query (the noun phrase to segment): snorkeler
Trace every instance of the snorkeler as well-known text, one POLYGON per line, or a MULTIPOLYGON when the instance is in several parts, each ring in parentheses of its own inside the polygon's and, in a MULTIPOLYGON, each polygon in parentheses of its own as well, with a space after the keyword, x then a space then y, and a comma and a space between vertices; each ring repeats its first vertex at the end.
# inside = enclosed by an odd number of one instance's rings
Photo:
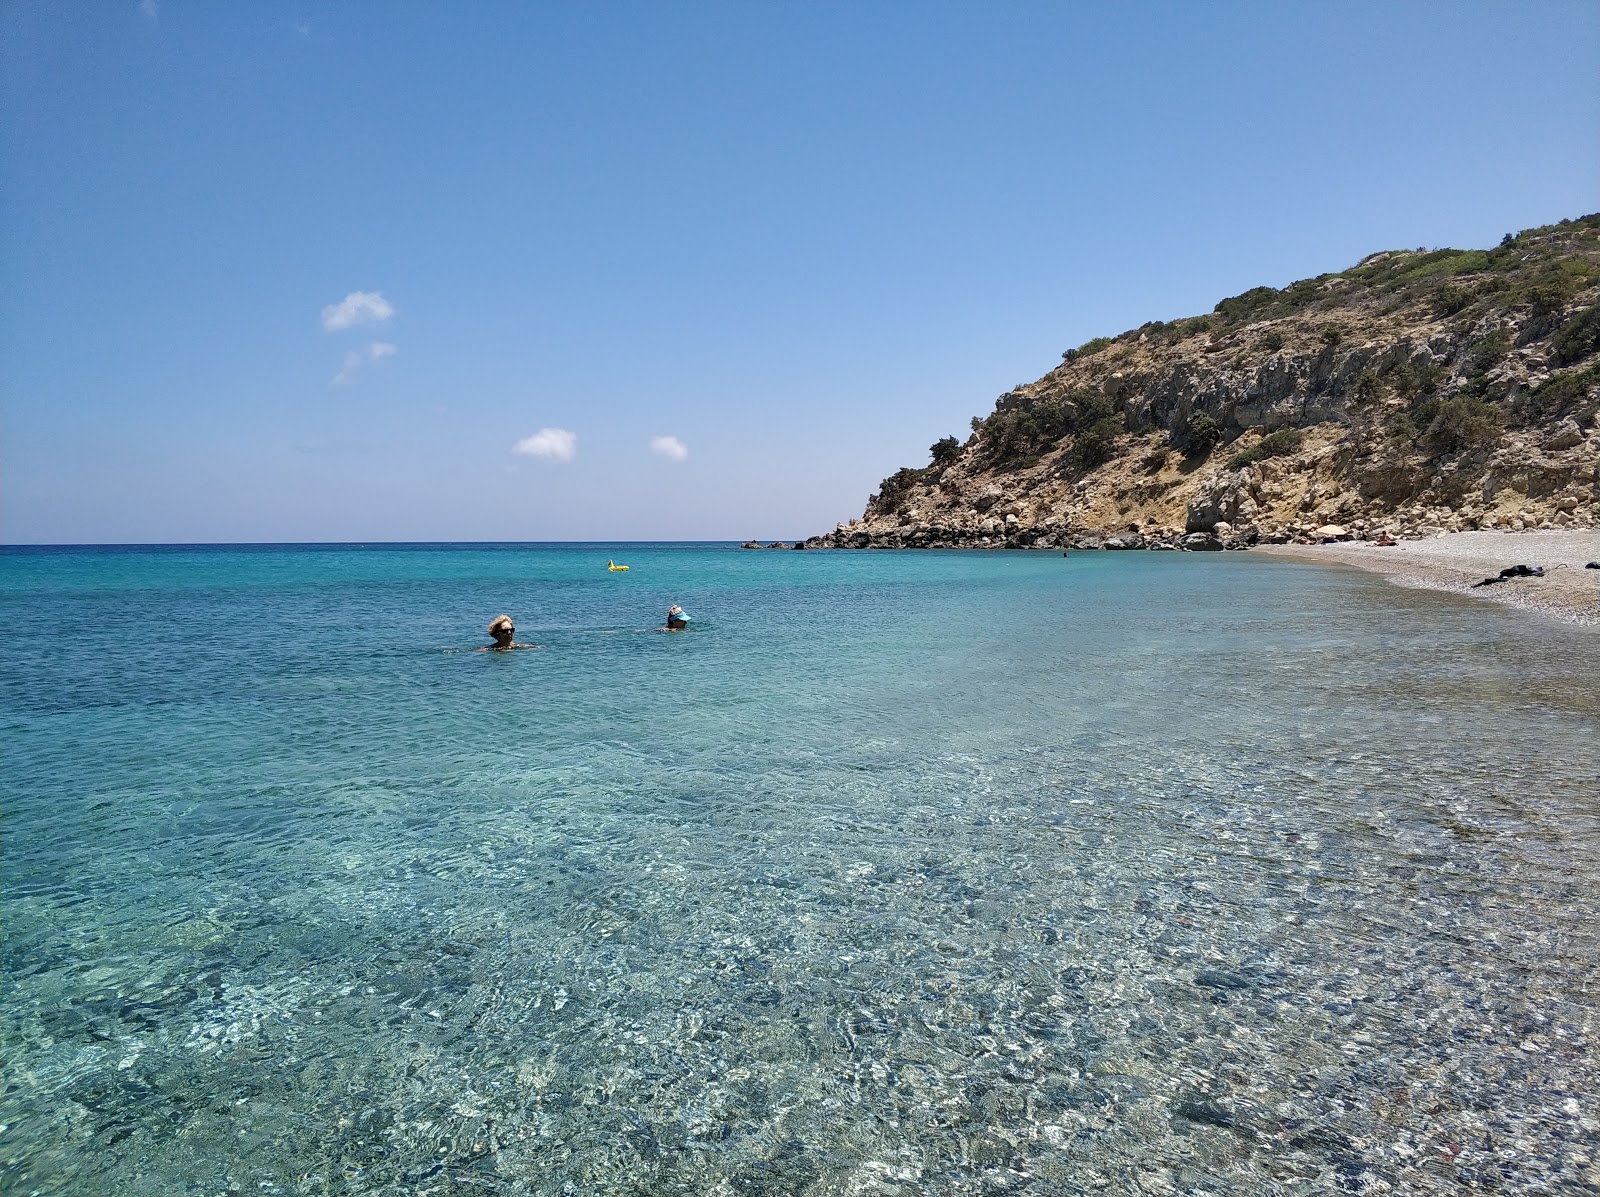
POLYGON ((509 615, 502 614, 496 617, 488 626, 488 634, 494 641, 493 645, 475 650, 482 652, 488 651, 536 648, 540 646, 514 642, 514 623, 509 615))
POLYGON ((680 606, 672 605, 667 614, 665 631, 682 631, 687 629, 690 617, 680 606))

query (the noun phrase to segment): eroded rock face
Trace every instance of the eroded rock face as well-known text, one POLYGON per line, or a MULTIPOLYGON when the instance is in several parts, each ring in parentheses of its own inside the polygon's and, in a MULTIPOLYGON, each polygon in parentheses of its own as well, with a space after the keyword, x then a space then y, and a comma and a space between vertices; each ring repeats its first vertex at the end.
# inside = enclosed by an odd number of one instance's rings
POLYGON ((1148 326, 1085 346, 1036 381, 1006 392, 964 445, 923 470, 900 470, 869 502, 863 517, 808 542, 814 547, 876 546, 1026 548, 1175 545, 1199 533, 1223 547, 1314 538, 1330 525, 1355 538, 1418 536, 1449 529, 1600 526, 1600 346, 1587 330, 1600 289, 1600 216, 1521 234, 1500 249, 1465 255, 1398 252, 1370 257, 1347 272, 1225 300, 1212 316, 1148 326), (1535 314, 1528 287, 1557 274, 1587 280, 1535 314), (1467 261, 1471 267, 1433 278, 1428 264, 1438 259, 1467 261))
POLYGON ((1235 471, 1226 471, 1209 477, 1200 487, 1187 506, 1186 532, 1211 532, 1221 521, 1233 526, 1253 526, 1258 508, 1253 487, 1259 486, 1259 475, 1249 467, 1235 471))

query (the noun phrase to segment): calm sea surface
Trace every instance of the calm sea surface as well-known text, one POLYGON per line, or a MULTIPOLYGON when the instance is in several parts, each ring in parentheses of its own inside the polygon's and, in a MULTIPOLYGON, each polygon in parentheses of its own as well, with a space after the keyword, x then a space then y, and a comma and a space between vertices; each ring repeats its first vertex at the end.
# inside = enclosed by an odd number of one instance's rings
POLYGON ((1600 1190, 1600 633, 1490 605, 1248 554, 798 553, 697 545, 380 545, 0 551, 0 930, 0 1192, 133 1197, 240 1194, 566 1194, 1593 1193, 1600 1190), (505 610, 540 652, 476 653, 489 618, 505 610), (695 618, 682 636, 654 631, 675 601, 695 618))

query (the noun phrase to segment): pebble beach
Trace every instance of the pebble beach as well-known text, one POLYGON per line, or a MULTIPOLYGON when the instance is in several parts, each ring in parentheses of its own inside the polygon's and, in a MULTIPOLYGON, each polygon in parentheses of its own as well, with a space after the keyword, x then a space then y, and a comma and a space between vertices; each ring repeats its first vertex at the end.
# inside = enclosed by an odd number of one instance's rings
POLYGON ((1584 569, 1587 562, 1600 561, 1600 531, 1587 529, 1515 532, 1477 531, 1444 534, 1385 547, 1361 541, 1309 545, 1295 544, 1263 546, 1255 551, 1307 561, 1350 566, 1381 574, 1399 585, 1454 592, 1538 611, 1551 616, 1590 625, 1600 624, 1600 570, 1584 569), (1518 563, 1545 568, 1544 577, 1515 577, 1491 586, 1473 588, 1476 583, 1518 563))

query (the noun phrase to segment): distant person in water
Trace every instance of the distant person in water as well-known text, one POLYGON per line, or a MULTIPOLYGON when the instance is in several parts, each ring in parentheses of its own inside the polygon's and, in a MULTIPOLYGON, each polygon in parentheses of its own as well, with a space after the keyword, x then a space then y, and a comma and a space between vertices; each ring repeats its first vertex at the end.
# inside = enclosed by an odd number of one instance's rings
POLYGON ((494 644, 476 651, 488 651, 522 649, 531 649, 539 646, 514 642, 514 623, 509 615, 502 614, 496 617, 487 628, 488 634, 494 640, 494 644))
POLYGON ((674 605, 669 608, 666 619, 666 630, 676 632, 688 629, 689 617, 680 606, 674 605))

